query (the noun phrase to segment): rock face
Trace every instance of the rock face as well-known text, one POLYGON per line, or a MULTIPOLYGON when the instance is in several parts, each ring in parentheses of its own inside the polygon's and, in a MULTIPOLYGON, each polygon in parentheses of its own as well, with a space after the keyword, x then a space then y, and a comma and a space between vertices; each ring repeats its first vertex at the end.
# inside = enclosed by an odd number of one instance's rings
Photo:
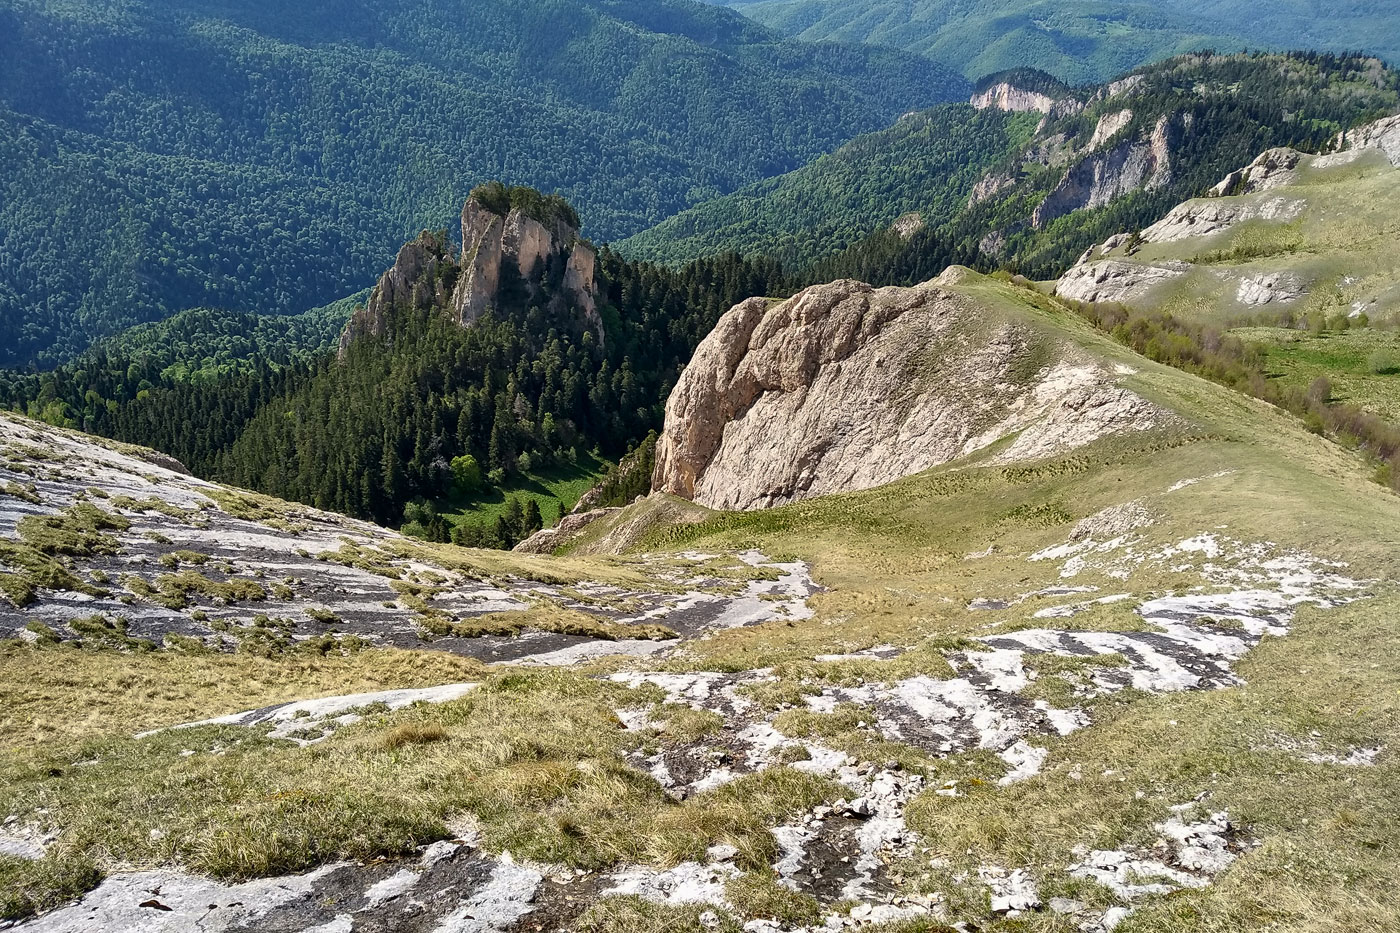
POLYGON ((530 291, 536 291, 555 261, 562 261, 562 278, 553 300, 571 302, 581 311, 588 326, 603 338, 602 325, 596 308, 595 251, 569 222, 557 217, 545 223, 517 208, 501 214, 475 198, 468 198, 461 213, 462 250, 458 259, 449 254, 446 243, 427 231, 401 249, 394 265, 381 277, 365 307, 353 315, 341 337, 339 354, 343 360, 352 341, 363 335, 383 336, 387 331, 387 317, 395 306, 448 308, 460 325, 470 326, 497 305, 503 280, 503 269, 518 276, 530 291))
POLYGON ((503 279, 502 268, 510 264, 524 282, 532 288, 547 272, 549 265, 557 259, 564 263, 562 293, 582 310, 591 325, 601 334, 601 321, 596 313, 595 251, 570 223, 558 217, 542 222, 517 208, 502 215, 470 198, 464 207, 461 220, 463 249, 460 262, 462 274, 452 298, 452 306, 463 326, 472 324, 496 303, 503 279))
POLYGON ((1043 93, 1018 88, 1008 82, 999 82, 978 93, 972 95, 969 102, 976 109, 995 109, 1010 112, 1039 112, 1048 114, 1055 105, 1055 99, 1043 93))
POLYGON ((1083 159, 1068 170, 1065 176, 1035 210, 1032 216, 1032 226, 1042 228, 1057 218, 1076 210, 1103 206, 1120 196, 1136 190, 1153 190, 1166 186, 1172 178, 1170 157, 1174 132, 1171 116, 1162 116, 1148 139, 1129 139, 1106 151, 1083 159))
POLYGON ((478 319, 487 309, 498 293, 501 261, 504 218, 469 199, 463 209, 461 218, 462 250, 460 264, 462 272, 457 288, 452 298, 452 306, 460 322, 468 324, 478 319))
POLYGON ((1056 294, 1063 298, 1090 303, 1103 302, 1113 303, 1128 302, 1141 297, 1155 286, 1182 276, 1190 270, 1189 264, 1182 262, 1151 265, 1113 260, 1105 260, 1077 265, 1069 270, 1057 283, 1056 294))
POLYGON ((989 199, 997 193, 1015 183, 1015 179, 1010 172, 990 172, 975 183, 969 197, 968 206, 970 207, 989 199))
POLYGON ((1133 110, 1125 109, 1114 113, 1107 113, 1101 116, 1096 125, 1088 146, 1091 151, 1096 150, 1131 123, 1133 116, 1133 110))
POLYGON ((371 293, 366 306, 353 314, 340 338, 338 355, 343 359, 354 340, 365 335, 383 337, 387 330, 387 320, 392 307, 399 306, 421 308, 430 305, 442 305, 448 300, 452 277, 456 275, 456 265, 446 250, 446 244, 432 234, 425 232, 401 248, 393 266, 383 274, 371 293))
POLYGON ((1395 115, 1357 129, 1338 138, 1338 147, 1353 150, 1375 149, 1383 152, 1392 165, 1400 167, 1400 115, 1395 115))
POLYGON ((745 509, 769 507, 809 497, 877 486, 969 454, 1016 435, 994 458, 998 461, 1039 457, 1080 446, 1108 433, 1148 428, 1170 416, 1115 384, 1109 371, 1022 320, 1000 317, 954 288, 958 275, 949 273, 915 288, 875 288, 849 280, 813 287, 782 303, 751 298, 730 310, 701 344, 667 402, 664 431, 657 447, 653 488, 714 508, 745 509))

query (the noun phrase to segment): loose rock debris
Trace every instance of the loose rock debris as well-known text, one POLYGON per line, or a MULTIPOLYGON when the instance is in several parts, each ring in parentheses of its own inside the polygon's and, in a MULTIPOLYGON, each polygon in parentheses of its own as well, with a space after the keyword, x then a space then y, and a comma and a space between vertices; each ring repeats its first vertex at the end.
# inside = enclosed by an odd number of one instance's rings
MULTIPOLYGON (((1220 688, 1240 683, 1231 666, 1263 637, 1285 635, 1298 604, 1336 605, 1364 595, 1364 585, 1339 575, 1342 567, 1209 534, 1151 549, 1128 533, 1101 545, 1090 534, 1031 558, 1081 563, 1119 560, 1185 563, 1198 568, 1211 590, 1158 596, 1134 608, 1148 631, 1059 631, 1052 624, 1099 603, 1132 598, 1117 592, 1035 615, 1046 627, 983 634, 982 648, 945 653, 955 676, 941 679, 924 675, 851 686, 807 683, 801 709, 818 714, 859 707, 858 730, 938 759, 979 749, 996 754, 1006 766, 1000 785, 1033 778, 1053 755, 1046 741, 1090 725, 1091 713, 1078 706, 1063 708, 1022 695, 1039 675, 1029 660, 1047 654, 1089 661, 1112 654, 1116 663, 1078 666, 1073 695, 1084 700, 1128 688, 1154 692, 1220 688)), ((727 905, 726 884, 740 873, 734 846, 713 846, 704 860, 661 869, 637 865, 594 874, 485 856, 463 843, 439 843, 425 851, 419 865, 331 866, 306 875, 226 887, 175 872, 117 873, 76 904, 21 925, 41 933, 92 928, 95 918, 112 931, 192 929, 193 911, 224 903, 222 914, 198 917, 201 929, 344 930, 394 929, 481 933, 560 928, 601 897, 631 895, 660 903, 727 905)), ((928 849, 904 821, 908 803, 927 792, 950 797, 964 792, 953 780, 939 785, 895 762, 862 761, 807 737, 784 735, 775 724, 783 710, 764 709, 744 689, 776 680, 772 670, 678 673, 640 670, 610 675, 620 684, 661 688, 666 702, 718 714, 719 728, 693 741, 666 742, 653 705, 617 709, 620 725, 644 738, 631 760, 677 798, 703 793, 748 774, 781 765, 837 781, 847 792, 772 830, 778 853, 771 867, 779 884, 815 897, 829 911, 809 933, 944 913, 942 896, 901 892, 902 868, 928 858, 928 849)), ((1121 902, 1105 910, 1059 897, 1042 904, 1033 869, 987 865, 963 882, 984 886, 993 912, 1007 915, 1049 909, 1072 916, 1084 931, 1109 931, 1146 897, 1207 884, 1250 846, 1226 815, 1191 803, 1173 809, 1157 827, 1161 840, 1147 849, 1081 851, 1069 871, 1110 888, 1121 902)), ((395 698, 342 697, 238 714, 223 721, 264 725, 291 739, 299 720, 315 719, 319 728, 376 701, 389 706, 463 696, 472 685, 461 683, 431 696, 400 690, 395 698)), ((810 612, 804 600, 817 589, 803 565, 787 564, 708 618, 710 624, 751 624, 748 599, 767 607, 790 599, 794 616, 810 612)), ((1021 596, 986 597, 986 606, 1015 606, 1032 597, 1091 595, 1095 588, 1065 584, 1021 596)), ((1358 748, 1341 755, 1301 746, 1300 753, 1338 764, 1365 764, 1375 753, 1358 748)), ((881 645, 835 659, 893 660, 902 649, 881 645)), ((754 920, 747 933, 772 933, 782 927, 771 920, 754 920)), ((752 567, 774 566, 752 552, 742 556, 752 567)), ((682 555, 695 568, 713 555, 682 555)))
POLYGON ((811 617, 805 599, 818 590, 803 562, 772 563, 755 551, 726 560, 744 573, 737 579, 712 565, 716 555, 643 556, 634 560, 654 590, 587 582, 572 586, 530 579, 526 573, 491 573, 444 558, 430 545, 365 522, 220 486, 186 475, 170 458, 0 414, 0 451, 26 451, 21 462, 0 457, 0 483, 33 488, 29 499, 0 496, 0 538, 20 540, 20 522, 29 517, 61 519, 79 504, 115 518, 105 545, 82 557, 76 584, 66 589, 39 588, 23 608, 0 598, 0 637, 38 638, 30 623, 40 622, 59 639, 81 639, 81 620, 100 617, 111 621, 112 637, 160 645, 170 638, 193 639, 216 650, 234 650, 250 638, 290 646, 313 639, 353 639, 373 645, 446 650, 494 663, 566 664, 609 654, 641 655, 666 653, 680 639, 738 626, 811 617), (453 626, 491 614, 514 614, 541 604, 576 613, 608 626, 606 635, 570 634, 529 630, 463 637, 453 626), (625 637, 627 627, 657 626, 668 628, 676 638, 625 637))

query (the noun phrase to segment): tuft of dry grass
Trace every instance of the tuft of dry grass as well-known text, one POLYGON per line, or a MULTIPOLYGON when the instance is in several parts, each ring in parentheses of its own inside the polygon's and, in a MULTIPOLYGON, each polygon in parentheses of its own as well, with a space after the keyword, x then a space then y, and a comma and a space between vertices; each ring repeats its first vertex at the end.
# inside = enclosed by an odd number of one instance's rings
POLYGON ((447 740, 450 734, 440 724, 415 722, 396 726, 381 736, 379 740, 381 747, 390 751, 416 745, 426 745, 447 740))

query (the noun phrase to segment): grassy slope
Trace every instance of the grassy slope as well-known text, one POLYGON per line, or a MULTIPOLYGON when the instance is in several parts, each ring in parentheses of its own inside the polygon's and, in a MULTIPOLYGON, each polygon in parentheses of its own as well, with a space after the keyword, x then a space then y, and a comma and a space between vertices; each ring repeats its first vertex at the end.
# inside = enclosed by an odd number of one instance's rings
POLYGON ((514 496, 524 501, 533 500, 538 503, 546 528, 555 525, 560 517, 555 506, 555 499, 562 503, 564 514, 571 510, 581 496, 605 474, 608 464, 586 453, 574 464, 560 465, 528 472, 503 488, 494 487, 480 497, 459 497, 439 503, 441 513, 453 524, 493 522, 497 515, 506 513, 507 497, 514 496))
MULTIPOLYGON (((1306 434, 1296 422, 1229 391, 1134 358, 1065 320, 1065 330, 1106 355, 1140 368, 1128 383, 1158 401, 1197 416, 1197 427, 1166 451, 1141 442, 1110 442, 1032 470, 946 467, 877 490, 801 503, 759 514, 725 515, 652 541, 705 550, 753 546, 808 557, 830 591, 816 598, 823 627, 744 629, 693 647, 697 668, 778 664, 795 672, 815 653, 944 640, 1024 620, 1033 609, 1074 598, 1043 598, 992 618, 965 610, 968 598, 1029 592, 1058 581, 1024 556, 1064 539, 1073 520, 1136 498, 1161 517, 1148 538, 1164 544, 1210 530, 1245 540, 1264 540, 1351 562, 1352 575, 1394 580, 1400 500, 1365 479, 1365 469, 1352 455, 1306 434), (1195 476, 1211 478, 1169 494, 1172 484, 1195 476), (992 555, 975 561, 963 558, 991 547, 992 555)), ((1399 828, 1394 755, 1372 770, 1309 765, 1263 747, 1267 736, 1320 734, 1322 743, 1400 742, 1400 659, 1393 620, 1400 601, 1388 585, 1385 596, 1327 612, 1303 611, 1293 635, 1264 643, 1239 669, 1249 684, 1241 689, 1111 701, 1098 708, 1099 726, 1051 745, 1054 768, 1007 791, 976 792, 956 800, 926 796, 911 822, 958 866, 1065 863, 1074 844, 1108 847, 1141 831, 1165 806, 1206 791, 1264 843, 1220 884, 1160 901, 1119 927, 1122 931, 1381 928, 1400 912, 1400 896, 1387 879, 1400 869, 1400 856, 1386 840, 1399 828)), ((1071 582, 1137 594, 1191 585, 1189 576, 1139 571, 1126 581, 1082 574, 1071 582)), ((1038 916, 1022 926, 1008 922, 992 929, 1061 929, 1038 916)), ((1123 619, 1109 612, 1087 624, 1110 629, 1123 619)), ((850 732, 837 738, 859 748, 863 739, 850 732)), ((873 662, 862 676, 882 676, 873 662)))
POLYGON ((1163 310, 1178 316, 1224 323, 1252 315, 1266 322, 1278 319, 1285 310, 1298 320, 1318 314, 1328 317, 1363 309, 1372 321, 1390 320, 1400 309, 1400 244, 1400 197, 1395 186, 1400 175, 1378 152, 1366 152, 1355 163, 1329 168, 1303 167, 1295 183, 1218 202, 1262 205, 1280 200, 1303 203, 1301 215, 1293 220, 1250 220, 1213 235, 1144 246, 1129 258, 1123 246, 1107 255, 1114 259, 1147 262, 1185 260, 1196 266, 1187 275, 1158 287, 1134 305, 1163 310), (1299 278, 1308 292, 1300 301, 1250 308, 1237 301, 1236 285, 1241 277, 1284 272, 1299 278))
POLYGON ((1400 420, 1400 334, 1391 329, 1371 328, 1316 333, 1297 329, 1262 327, 1237 328, 1232 333, 1263 348, 1267 355, 1266 372, 1284 384, 1305 389, 1320 377, 1330 380, 1333 400, 1354 403, 1391 420, 1400 420))
MULTIPOLYGON (((220 730, 198 730, 142 744, 112 734, 121 717, 93 724, 88 747, 35 735, 28 721, 68 716, 70 690, 107 680, 164 689, 143 677, 150 660, 113 653, 74 653, 60 676, 35 649, 11 649, 33 675, 52 684, 25 702, 24 747, 0 765, 0 808, 25 813, 42 802, 68 829, 43 875, 0 861, 0 886, 53 892, 80 887, 86 847, 98 844, 135 863, 178 861, 225 877, 287 870, 338 857, 400 852, 443 833, 452 816, 466 809, 482 820, 487 848, 583 865, 696 857, 710 841, 732 841, 755 865, 774 855, 771 822, 835 791, 781 767, 677 804, 615 758, 624 740, 611 709, 644 699, 587 676, 627 662, 566 671, 493 673, 478 693, 442 707, 372 717, 311 749, 299 750, 220 730), (431 718, 447 731, 450 741, 396 747, 388 737, 398 725, 431 718), (57 777, 76 761, 97 757, 80 780, 57 777)), ((1060 581, 1055 562, 1027 562, 1031 552, 1064 541, 1075 520, 1135 498, 1158 517, 1145 546, 1170 543, 1207 531, 1349 561, 1349 575, 1390 581, 1400 567, 1400 500, 1369 481, 1360 458, 1309 434, 1288 417, 1227 390, 1140 359, 1072 316, 1009 284, 974 279, 959 287, 1102 357, 1137 369, 1126 384, 1191 419, 1188 426, 1112 440, 1032 466, 949 465, 881 488, 755 513, 718 515, 698 525, 654 530, 645 546, 713 551, 751 547, 809 559, 824 586, 811 624, 775 623, 723 632, 664 664, 677 669, 777 669, 781 688, 822 673, 812 655, 888 643, 924 648, 932 668, 949 640, 1026 622, 1031 610, 1068 599, 1046 596, 993 614, 967 610, 970 597, 1023 594, 1060 581)), ((1119 926, 1120 931, 1383 929, 1400 911, 1396 888, 1400 766, 1388 751, 1374 769, 1313 765, 1267 747, 1269 736, 1315 736, 1328 747, 1361 743, 1400 747, 1400 658, 1392 622, 1400 602, 1387 582, 1380 597, 1325 612, 1303 611, 1288 638, 1268 639, 1239 666, 1246 687, 1158 697, 1124 693, 1095 703, 1096 726, 1050 744, 1050 766, 1037 778, 999 790, 978 753, 919 763, 940 779, 962 778, 967 796, 923 796, 910 819, 951 869, 911 865, 910 884, 958 892, 948 872, 989 862, 1042 865, 1042 897, 1067 883, 1056 872, 1077 844, 1107 847, 1140 836, 1173 805, 1206 791, 1262 844, 1209 888, 1156 900, 1119 926)), ((1199 576, 1146 563, 1124 581, 1091 568, 1073 581, 1139 597, 1194 585, 1199 576)), ((217 685, 245 673, 238 658, 214 658, 194 677, 177 675, 170 690, 209 690, 213 714, 244 705, 217 685)), ((826 742, 879 761, 890 754, 839 718, 812 717, 826 742)), ((1068 931, 1066 922, 1048 912, 988 922, 981 930, 1068 931)), ((280 696, 318 689, 327 674, 291 665, 280 696)), ((869 680, 901 675, 896 662, 868 662, 847 673, 869 680)), ((662 911, 635 930, 690 929, 695 921, 662 911)), ((1123 620, 1107 611, 1080 624, 1110 628, 1123 620)), ((171 705, 152 718, 174 721, 182 711, 171 705)), ((369 652, 346 663, 371 664, 369 652)))

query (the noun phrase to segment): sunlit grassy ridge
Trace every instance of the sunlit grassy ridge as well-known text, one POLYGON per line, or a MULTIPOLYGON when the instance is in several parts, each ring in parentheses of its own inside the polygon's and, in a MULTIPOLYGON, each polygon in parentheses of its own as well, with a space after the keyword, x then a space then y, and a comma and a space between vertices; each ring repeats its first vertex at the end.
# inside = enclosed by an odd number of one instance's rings
POLYGON ((1363 324, 1390 321, 1400 307, 1400 291, 1394 287, 1400 268, 1400 202, 1395 183, 1400 174, 1379 151, 1364 151, 1343 165, 1303 163, 1286 183, 1242 196, 1186 202, 1183 209, 1242 208, 1254 216, 1215 233, 1161 242, 1122 245, 1106 255, 1116 260, 1142 263, 1189 262, 1194 266, 1187 274, 1155 288, 1132 303, 1138 308, 1164 311, 1182 317, 1224 324, 1251 317, 1262 323, 1336 322, 1338 316, 1363 324), (1242 279, 1281 275, 1289 295, 1260 305, 1243 302, 1239 284, 1242 279))
MULTIPOLYGON (((1034 869, 1044 898, 1064 893, 1094 901, 1105 894, 1065 874, 1075 849, 1147 842, 1169 807, 1206 793, 1259 844, 1210 887, 1145 903, 1120 931, 1382 928, 1400 912, 1396 855, 1400 674, 1394 629, 1400 500, 1370 480, 1364 458, 1312 434, 1294 418, 1229 390, 1138 357, 1048 298, 1009 282, 969 277, 956 289, 1123 373, 1123 384, 1181 417, 1155 430, 1101 440, 1064 457, 1015 465, 962 461, 879 488, 759 512, 691 514, 695 524, 669 525, 663 497, 621 511, 612 528, 644 515, 637 550, 724 553, 752 548, 809 561, 824 591, 812 597, 813 620, 768 622, 689 642, 667 659, 616 658, 560 671, 488 670, 434 655, 365 651, 308 662, 9 646, 0 659, 17 676, 8 728, 24 739, 0 770, 0 811, 29 816, 43 807, 64 831, 44 862, 0 861, 5 911, 18 914, 82 890, 110 863, 176 863, 225 878, 299 870, 337 859, 400 854, 475 821, 489 851, 592 868, 633 861, 665 864, 702 855, 712 842, 736 844, 742 867, 764 871, 776 852, 769 827, 844 790, 780 766, 679 803, 619 756, 640 743, 681 739, 715 728, 705 716, 665 709, 659 691, 600 680, 597 675, 625 669, 775 672, 749 695, 777 716, 779 728, 872 761, 895 760, 939 783, 958 780, 962 797, 919 796, 908 815, 930 852, 901 869, 906 889, 943 892, 956 916, 976 917, 985 931, 1070 931, 1070 922, 1048 911, 1011 919, 988 917, 974 870, 985 863, 1034 869), (849 704, 825 714, 799 708, 814 686, 948 676, 950 658, 984 636, 1039 623, 1032 613, 1083 597, 1035 593, 1066 581, 1060 561, 1027 558, 1067 539, 1078 521, 1135 502, 1151 522, 1136 530, 1142 554, 1205 534, 1338 562, 1374 596, 1336 609, 1302 611, 1290 636, 1268 639, 1238 666, 1243 687, 1157 696, 1128 691, 1087 701, 1096 724, 1065 738, 1036 737, 1051 753, 1041 775, 1001 789, 1002 762, 982 750, 941 758, 861 729, 864 713, 849 704), (462 701, 375 715, 305 750, 233 729, 202 729, 133 740, 130 731, 294 697, 378 685, 424 685, 464 679, 483 683, 462 701), (1378 745, 1387 750, 1367 769, 1306 762, 1285 750, 1291 740, 1326 750, 1378 745), (656 741, 619 728, 616 708, 650 708, 667 731, 656 741), (892 660, 815 661, 877 645, 910 649, 892 660), (124 700, 95 715, 73 717, 73 702, 102 704, 125 684, 124 700), (972 599, 1022 599, 1001 609, 971 609, 972 599)), ((1228 552, 1215 560, 1088 561, 1068 582, 1128 598, 1073 618, 1076 627, 1118 632, 1142 621, 1131 612, 1145 598, 1202 586, 1233 588, 1242 565, 1228 552)), ((627 900, 599 904, 586 930, 695 930, 697 911, 644 907, 627 900)), ((1076 665, 1047 659, 1030 691, 1072 703, 1076 665)), ((616 578, 646 577, 648 565, 634 556, 603 567, 616 578)), ((436 561, 484 557, 437 545, 436 561)), ((574 557, 560 571, 586 575, 591 561, 574 557)), ((735 903, 754 904, 764 891, 742 890, 735 903)))

